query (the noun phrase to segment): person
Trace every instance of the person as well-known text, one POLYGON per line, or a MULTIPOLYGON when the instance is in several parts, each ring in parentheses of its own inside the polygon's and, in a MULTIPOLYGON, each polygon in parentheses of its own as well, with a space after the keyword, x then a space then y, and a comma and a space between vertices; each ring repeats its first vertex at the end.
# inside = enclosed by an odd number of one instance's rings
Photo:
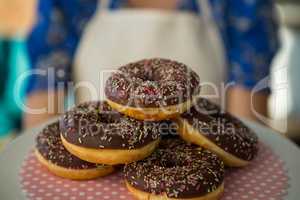
POLYGON ((30 31, 34 21, 34 17, 36 1, 34 0, 25 1, 19 0, 0 0, 0 83, 0 151, 16 136, 16 133, 21 127, 22 110, 18 105, 22 103, 23 104, 25 100, 27 82, 24 80, 15 91, 15 86, 20 75, 28 70, 29 66, 26 45, 26 36, 30 31), (14 95, 16 91, 17 95, 14 95))
MULTIPOLYGON (((34 69, 39 70, 32 78, 31 85, 28 91, 28 100, 27 107, 34 109, 47 108, 43 114, 33 114, 29 112, 25 114, 24 123, 26 127, 31 127, 44 121, 61 111, 61 106, 65 93, 65 85, 69 85, 71 78, 75 83, 76 95, 79 101, 94 99, 103 93, 103 86, 108 74, 118 66, 144 58, 157 57, 169 58, 185 63, 198 73, 204 86, 202 88, 202 94, 212 95, 211 90, 215 84, 218 89, 222 88, 220 83, 231 83, 229 87, 222 87, 227 90, 228 107, 229 111, 238 116, 254 119, 255 115, 251 111, 251 89, 262 79, 269 75, 269 69, 270 63, 278 47, 276 18, 274 5, 272 0, 243 0, 239 1, 231 0, 125 0, 78 0, 61 1, 55 0, 42 0, 39 5, 39 19, 28 41, 28 46, 32 64, 34 69), (50 73, 54 76, 49 80, 50 73)), ((254 95, 254 108, 261 113, 266 114, 266 104, 269 91, 265 90, 254 95)))
POLYGON ((280 32, 280 36, 282 43, 281 47, 276 56, 273 60, 271 70, 271 77, 273 77, 271 84, 272 93, 270 99, 270 114, 274 120, 271 124, 271 127, 276 130, 287 135, 291 139, 300 144, 300 126, 299 122, 300 118, 300 95, 298 92, 300 88, 298 76, 300 73, 300 57, 298 56, 300 49, 300 1, 286 0, 278 2, 278 6, 280 13, 281 21, 280 32))

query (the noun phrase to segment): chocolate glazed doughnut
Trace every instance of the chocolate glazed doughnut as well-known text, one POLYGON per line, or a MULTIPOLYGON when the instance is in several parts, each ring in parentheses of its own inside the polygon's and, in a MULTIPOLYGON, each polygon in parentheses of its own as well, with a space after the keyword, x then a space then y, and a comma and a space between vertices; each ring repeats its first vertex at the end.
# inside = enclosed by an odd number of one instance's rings
POLYGON ((40 163, 46 167, 49 171, 58 176, 65 178, 79 180, 83 180, 96 178, 102 176, 109 174, 115 170, 112 166, 104 165, 99 165, 87 162, 80 159, 74 156, 67 151, 62 144, 60 137, 59 122, 54 122, 43 129, 39 134, 36 139, 36 143, 35 154, 40 163))
POLYGON ((228 113, 224 112, 222 113, 221 109, 215 104, 203 98, 199 98, 194 106, 189 110, 183 114, 181 116, 177 121, 179 125, 179 131, 182 138, 189 142, 199 145, 212 151, 219 155, 227 166, 236 167, 246 166, 255 156, 258 150, 258 139, 255 133, 236 118, 228 113))
POLYGON ((184 64, 178 62, 165 59, 155 58, 157 59, 147 59, 125 65, 116 72, 107 80, 105 88, 105 93, 107 97, 107 102, 115 109, 124 114, 137 119, 158 121, 176 117, 188 109, 192 104, 193 98, 200 93, 200 83, 198 75, 184 64))
POLYGON ((127 188, 138 200, 153 200, 164 199, 173 200, 177 199, 186 200, 216 200, 221 198, 224 188, 224 164, 217 156, 209 151, 196 146, 187 144, 180 139, 176 138, 170 138, 168 139, 163 139, 159 148, 150 156, 144 160, 129 164, 124 167, 124 171, 127 188))
POLYGON ((60 121, 61 131, 61 136, 63 144, 69 152, 82 159, 90 162, 104 164, 112 165, 129 163, 146 157, 154 151, 160 140, 159 128, 158 123, 152 122, 145 122, 127 117, 115 111, 105 102, 87 102, 79 105, 64 114, 60 121))

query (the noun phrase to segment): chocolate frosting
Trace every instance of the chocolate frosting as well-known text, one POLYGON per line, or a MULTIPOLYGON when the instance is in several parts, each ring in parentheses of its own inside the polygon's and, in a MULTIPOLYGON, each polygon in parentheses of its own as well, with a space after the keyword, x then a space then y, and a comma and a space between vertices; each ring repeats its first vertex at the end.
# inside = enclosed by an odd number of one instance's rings
POLYGON ((238 119, 230 114, 221 110, 220 107, 206 99, 202 98, 199 98, 194 106, 189 110, 182 114, 182 118, 184 119, 197 130, 206 137, 218 146, 227 152, 239 158, 244 160, 249 161, 253 159, 257 153, 258 149, 258 139, 255 133, 238 119))
POLYGON ((105 93, 108 99, 122 105, 125 105, 133 107, 149 107, 154 108, 158 107, 174 105, 185 102, 193 97, 193 96, 198 94, 200 90, 200 81, 198 75, 184 64, 166 59, 156 58, 152 59, 146 59, 136 62, 128 64, 119 68, 117 72, 113 73, 111 77, 107 80, 105 88, 105 93))
POLYGON ((142 191, 159 195, 165 193, 170 198, 190 198, 203 196, 217 189, 223 183, 224 177, 224 164, 216 155, 207 150, 186 143, 178 138, 170 138, 166 139, 163 139, 158 149, 149 157, 144 160, 132 163, 125 166, 124 169, 125 178, 130 185, 142 191))
POLYGON ((96 168, 104 165, 99 165, 87 162, 80 159, 74 156, 67 151, 63 145, 60 137, 59 122, 57 121, 45 127, 38 135, 36 139, 36 147, 37 151, 41 154, 43 158, 52 163, 59 166, 72 169, 91 169, 96 168))
POLYGON ((78 105, 65 113, 60 120, 60 124, 62 135, 69 143, 83 147, 99 149, 133 149, 140 148, 156 140, 160 137, 159 130, 159 123, 155 122, 145 122, 127 117, 115 111, 105 102, 87 102, 78 105))

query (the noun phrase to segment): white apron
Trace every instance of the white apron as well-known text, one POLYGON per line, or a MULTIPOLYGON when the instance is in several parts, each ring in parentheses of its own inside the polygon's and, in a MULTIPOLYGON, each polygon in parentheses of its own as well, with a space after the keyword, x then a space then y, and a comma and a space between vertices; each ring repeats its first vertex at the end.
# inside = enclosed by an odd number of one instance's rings
POLYGON ((100 6, 94 17, 88 25, 84 33, 76 56, 74 73, 76 85, 75 88, 77 96, 77 103, 89 100, 105 99, 104 90, 105 82, 112 71, 116 70, 120 66, 140 59, 157 57, 173 59, 186 64, 198 73, 202 84, 206 85, 202 87, 201 94, 209 93, 212 94, 212 88, 204 83, 210 82, 218 87, 224 81, 225 67, 224 51, 221 38, 216 25, 212 18, 210 6, 207 0, 198 0, 201 10, 201 16, 190 12, 168 11, 146 9, 122 9, 111 11, 108 8, 108 0, 101 0, 100 6))

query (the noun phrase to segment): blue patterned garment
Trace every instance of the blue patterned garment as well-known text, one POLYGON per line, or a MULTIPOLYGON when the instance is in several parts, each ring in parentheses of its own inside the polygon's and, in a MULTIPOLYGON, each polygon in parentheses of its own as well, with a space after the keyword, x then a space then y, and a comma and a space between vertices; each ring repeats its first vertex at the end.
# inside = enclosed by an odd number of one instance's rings
MULTIPOLYGON (((220 30, 225 45, 228 64, 228 81, 233 81, 238 84, 250 89, 256 85, 259 80, 269 75, 271 61, 278 48, 277 27, 273 0, 209 0, 213 11, 213 16, 220 30)), ((97 4, 99 0, 40 0, 39 7, 39 18, 37 24, 28 40, 28 46, 33 68, 45 70, 51 67, 55 70, 57 76, 54 82, 60 81, 65 82, 70 81, 71 77, 71 67, 75 51, 85 26, 96 10, 97 4)), ((51 86, 45 76, 33 76, 29 92, 40 90, 44 90, 51 86)), ((189 11, 199 13, 200 11, 196 0, 180 0, 179 10, 189 11)), ((126 0, 111 0, 110 9, 118 9, 124 6, 126 0)))

